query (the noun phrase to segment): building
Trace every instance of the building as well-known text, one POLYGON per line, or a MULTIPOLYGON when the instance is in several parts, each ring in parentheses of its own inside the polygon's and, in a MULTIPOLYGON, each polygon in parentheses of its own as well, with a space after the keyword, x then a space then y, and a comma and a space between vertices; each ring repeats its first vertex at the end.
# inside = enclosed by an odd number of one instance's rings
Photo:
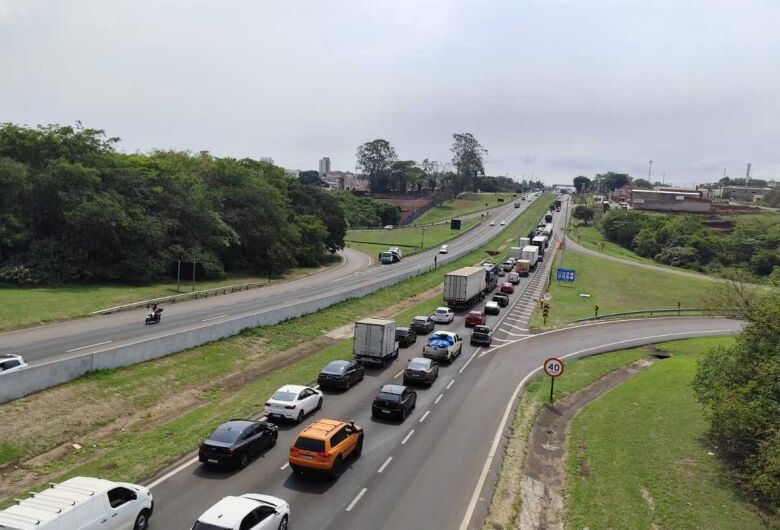
POLYGON ((329 157, 323 157, 319 162, 319 172, 320 178, 325 179, 331 171, 331 165, 329 157))
POLYGON ((631 204, 634 209, 639 210, 647 210, 672 212, 705 213, 710 212, 712 207, 710 198, 703 198, 698 190, 688 191, 672 191, 650 190, 634 189, 631 194, 631 204))
POLYGON ((730 199, 751 202, 762 199, 764 194, 772 190, 768 187, 750 187, 728 186, 723 186, 721 193, 721 198, 726 199, 730 199))
POLYGON ((707 188, 702 187, 690 188, 677 188, 671 187, 655 186, 653 190, 659 191, 663 191, 681 193, 688 193, 697 194, 701 198, 711 198, 711 190, 707 188))

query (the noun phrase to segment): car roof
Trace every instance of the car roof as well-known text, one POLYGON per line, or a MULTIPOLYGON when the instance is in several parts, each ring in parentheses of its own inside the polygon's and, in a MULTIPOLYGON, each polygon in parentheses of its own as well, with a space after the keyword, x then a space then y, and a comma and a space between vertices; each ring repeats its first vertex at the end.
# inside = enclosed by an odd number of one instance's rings
POLYGON ((15 354, 11 354, 5 353, 7 354, 0 354, 0 359, 15 359, 22 360, 22 356, 15 354))
POLYGON ((381 387, 380 392, 395 394, 402 394, 406 387, 402 385, 386 384, 381 387))
POLYGON ((473 311, 469 311, 469 315, 480 315, 481 317, 482 311, 480 310, 471 310, 473 311))
POLYGON ((456 335, 454 332, 441 330, 443 331, 437 331, 428 337, 430 338, 443 335, 450 336, 454 337, 456 335))
POLYGON ((299 436, 303 436, 307 438, 325 440, 337 429, 346 424, 347 423, 339 420, 319 419, 300 432, 299 436))
POLYGON ((237 419, 235 420, 230 420, 220 425, 217 429, 234 430, 242 431, 251 425, 253 425, 260 422, 249 420, 237 419))
POLYGON ((474 329, 474 332, 485 333, 490 333, 490 328, 486 326, 481 325, 477 325, 474 329))
POLYGON ((298 393, 305 389, 309 388, 308 387, 301 385, 285 385, 283 386, 276 391, 279 392, 287 392, 298 393))
POLYGON ((440 306, 442 307, 437 307, 435 311, 450 311, 450 308, 449 308, 445 306, 440 306))
POLYGON ((498 305, 496 301, 491 300, 486 303, 486 307, 488 305, 498 305))
POLYGON ((223 498, 201 515, 197 521, 221 527, 234 527, 238 526, 247 514, 261 505, 265 504, 270 505, 276 508, 279 506, 278 499, 269 496, 252 494, 247 494, 239 497, 235 496, 228 496, 223 498), (269 499, 277 501, 276 503, 269 499), (267 497, 269 501, 265 500, 267 497))
POLYGON ((397 327, 396 330, 396 332, 407 332, 411 329, 407 327, 397 327))
POLYGON ((424 315, 419 315, 414 317, 414 320, 426 320, 426 321, 430 319, 430 316, 424 315))
POLYGON ((409 359, 409 364, 411 364, 412 362, 416 363, 420 363, 431 364, 434 362, 432 360, 424 357, 416 357, 409 359))

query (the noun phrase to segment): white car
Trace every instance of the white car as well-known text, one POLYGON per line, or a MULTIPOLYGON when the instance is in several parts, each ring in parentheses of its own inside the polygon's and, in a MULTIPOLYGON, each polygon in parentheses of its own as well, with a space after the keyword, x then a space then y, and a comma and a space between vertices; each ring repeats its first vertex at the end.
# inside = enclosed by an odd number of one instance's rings
POLYGON ((397 254, 399 258, 403 258, 403 254, 400 248, 398 247, 392 247, 387 250, 390 252, 397 254))
POLYGON ((385 225, 383 228, 386 230, 391 230, 395 227, 392 225, 385 225))
POLYGON ((195 530, 288 530, 290 508, 287 501, 268 495, 248 493, 240 496, 228 496, 223 498, 201 515, 191 528, 195 530))
POLYGON ((455 318, 454 311, 447 307, 438 307, 431 316, 432 320, 437 323, 443 323, 448 324, 452 322, 455 318))
POLYGON ((18 355, 12 354, 0 354, 0 375, 2 375, 16 371, 20 370, 28 366, 24 361, 22 357, 18 355))
POLYGON ((503 219, 500 223, 501 226, 505 226, 506 225, 506 221, 504 220, 503 219))
POLYGON ((448 245, 445 244, 440 247, 439 254, 448 254, 448 245))
POLYGON ((495 221, 490 221, 489 226, 493 227, 496 226, 495 221))
POLYGON ((264 412, 268 418, 273 418, 290 419, 295 420, 299 423, 303 421, 303 417, 311 412, 318 410, 322 406, 323 396, 322 392, 309 387, 298 385, 285 385, 278 390, 265 404, 264 412))

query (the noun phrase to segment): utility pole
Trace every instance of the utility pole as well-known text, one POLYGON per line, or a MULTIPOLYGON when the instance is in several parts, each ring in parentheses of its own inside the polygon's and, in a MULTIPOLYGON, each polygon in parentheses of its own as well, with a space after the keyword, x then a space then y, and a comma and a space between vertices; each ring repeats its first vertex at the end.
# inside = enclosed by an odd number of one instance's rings
POLYGON ((651 178, 652 170, 652 166, 653 162, 651 159, 649 162, 648 181, 652 182, 651 178))

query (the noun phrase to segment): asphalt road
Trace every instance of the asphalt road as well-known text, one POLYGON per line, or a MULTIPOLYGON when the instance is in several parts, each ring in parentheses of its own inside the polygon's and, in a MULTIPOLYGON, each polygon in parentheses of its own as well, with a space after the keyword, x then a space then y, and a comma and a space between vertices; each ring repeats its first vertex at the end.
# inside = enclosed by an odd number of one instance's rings
MULTIPOLYGON (((345 260, 341 266, 316 275, 263 288, 206 299, 183 302, 165 306, 162 323, 146 327, 143 322, 147 311, 142 309, 14 331, 0 334, 0 353, 20 353, 28 363, 35 364, 64 357, 113 348, 139 340, 157 337, 196 327, 205 327, 216 324, 222 319, 272 311, 277 308, 305 302, 358 286, 369 285, 379 279, 403 274, 409 271, 430 267, 436 255, 440 263, 446 263, 455 257, 437 254, 437 249, 411 256, 392 266, 370 266, 369 256, 350 249, 344 249, 345 260)), ((492 239, 502 227, 482 224, 449 243, 451 255, 462 249, 474 249, 492 239)), ((493 211, 490 217, 498 224, 503 220, 508 223, 527 208, 528 202, 523 201, 520 208, 514 208, 511 204, 493 211)))

